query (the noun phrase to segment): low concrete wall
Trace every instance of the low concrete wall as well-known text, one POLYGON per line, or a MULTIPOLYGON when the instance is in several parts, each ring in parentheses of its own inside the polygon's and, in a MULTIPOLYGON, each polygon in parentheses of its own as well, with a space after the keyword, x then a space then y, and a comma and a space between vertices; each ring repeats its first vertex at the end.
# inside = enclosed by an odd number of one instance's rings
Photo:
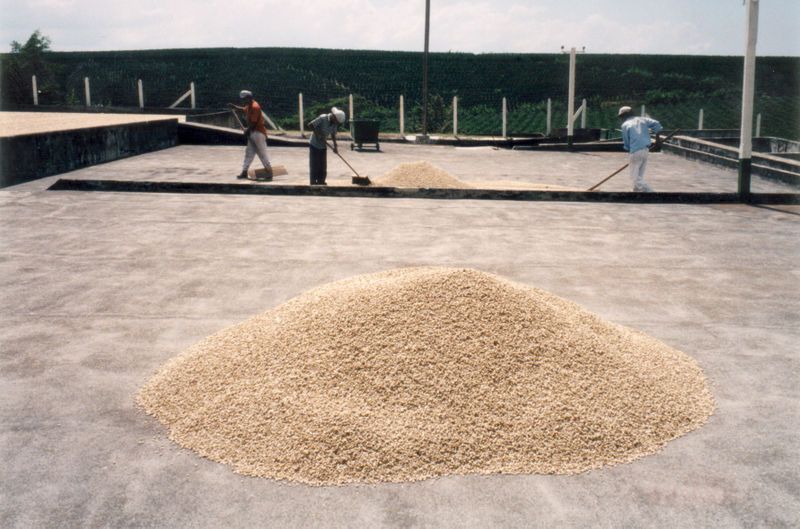
MULTIPOLYGON (((273 184, 255 185, 245 184, 197 182, 127 181, 75 179, 59 179, 48 190, 62 191, 209 194, 350 197, 442 199, 451 200, 495 200, 593 202, 659 204, 673 203, 688 204, 740 203, 744 199, 735 193, 660 192, 655 193, 635 192, 506 190, 465 188, 451 189, 429 188, 401 188, 377 186, 321 186, 273 184)), ((746 199, 749 203, 764 204, 800 204, 800 193, 754 193, 746 199)))
POLYGON ((96 164, 170 147, 177 145, 177 119, 162 119, 153 121, 34 134, 0 137, 0 188, 96 164))
MULTIPOLYGON (((734 169, 738 169, 738 138, 735 146, 732 139, 715 139, 711 141, 681 135, 673 137, 672 142, 663 145, 663 151, 679 155, 687 159, 706 162, 734 169)), ((800 162, 789 157, 781 157, 766 153, 752 152, 752 174, 800 187, 800 162)), ((759 138, 761 146, 774 145, 773 138, 759 138)), ((791 147, 786 144, 779 144, 783 148, 791 147)), ((789 140, 780 140, 786 142, 789 140)))
MULTIPOLYGON (((793 154, 800 153, 800 142, 774 137, 756 137, 752 139, 752 151, 759 153, 778 154, 778 155, 786 153, 793 154)), ((715 138, 713 142, 733 147, 738 149, 740 142, 738 135, 734 137, 715 138)))

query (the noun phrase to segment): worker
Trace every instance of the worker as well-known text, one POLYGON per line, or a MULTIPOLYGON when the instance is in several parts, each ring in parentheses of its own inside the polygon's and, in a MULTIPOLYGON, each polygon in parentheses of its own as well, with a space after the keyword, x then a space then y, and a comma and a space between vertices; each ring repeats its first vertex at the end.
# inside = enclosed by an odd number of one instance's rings
POLYGON ((237 178, 243 179, 248 177, 248 170, 256 154, 257 154, 265 169, 267 171, 268 179, 271 179, 271 163, 267 151, 267 133, 262 109, 258 102, 254 100, 252 92, 248 90, 241 90, 239 95, 240 99, 244 104, 241 106, 229 104, 230 107, 240 110, 244 113, 245 121, 245 126, 244 133, 247 140, 247 145, 244 158, 242 170, 237 178))
POLYGON ((345 123, 345 113, 336 107, 332 107, 330 113, 320 115, 312 121, 308 123, 308 127, 313 130, 310 138, 309 153, 310 181, 310 185, 326 185, 327 165, 327 136, 331 137, 333 152, 338 153, 336 138, 337 125, 345 123))
POLYGON ((662 130, 661 124, 657 121, 648 117, 634 115, 630 106, 624 106, 619 109, 618 116, 622 123, 621 127, 624 149, 630 153, 630 160, 629 164, 634 192, 653 192, 652 188, 645 182, 644 178, 651 141, 650 132, 654 132, 656 136, 656 146, 660 145, 660 137, 658 133, 662 130))

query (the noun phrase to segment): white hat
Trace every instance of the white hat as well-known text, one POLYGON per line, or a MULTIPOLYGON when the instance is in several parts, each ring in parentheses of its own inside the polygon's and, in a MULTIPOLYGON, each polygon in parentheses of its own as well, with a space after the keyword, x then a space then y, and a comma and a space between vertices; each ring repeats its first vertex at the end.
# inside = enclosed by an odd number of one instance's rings
POLYGON ((345 117, 345 112, 340 109, 336 108, 338 107, 332 107, 331 112, 336 118, 339 123, 344 123, 346 118, 345 117))
POLYGON ((619 110, 618 112, 618 116, 622 116, 625 114, 632 112, 632 108, 629 106, 622 106, 619 110))
POLYGON ((253 95, 251 91, 247 90, 241 90, 239 95, 240 99, 244 99, 248 97, 253 97, 253 95))

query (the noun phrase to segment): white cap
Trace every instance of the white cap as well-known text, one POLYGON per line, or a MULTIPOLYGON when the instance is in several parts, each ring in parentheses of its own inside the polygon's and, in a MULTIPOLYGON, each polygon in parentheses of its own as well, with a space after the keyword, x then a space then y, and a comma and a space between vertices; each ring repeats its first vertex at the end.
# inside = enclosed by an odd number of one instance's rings
POLYGON ((343 124, 345 121, 345 112, 340 109, 336 108, 338 107, 332 107, 331 112, 336 118, 338 122, 343 124))
POLYGON ((253 95, 251 91, 247 90, 241 90, 239 95, 240 99, 244 99, 248 97, 253 97, 253 95))
POLYGON ((621 116, 628 113, 632 112, 632 108, 629 106, 623 106, 619 109, 618 114, 618 116, 621 116))

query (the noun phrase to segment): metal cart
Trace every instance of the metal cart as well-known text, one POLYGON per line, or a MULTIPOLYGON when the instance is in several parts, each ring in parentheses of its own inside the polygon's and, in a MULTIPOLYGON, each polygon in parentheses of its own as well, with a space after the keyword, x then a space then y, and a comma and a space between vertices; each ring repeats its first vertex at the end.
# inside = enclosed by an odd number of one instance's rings
POLYGON ((380 151, 379 138, 379 120, 360 119, 360 120, 355 119, 350 122, 352 140, 351 147, 353 151, 356 147, 361 151, 363 148, 363 144, 374 144, 377 151, 380 151))

